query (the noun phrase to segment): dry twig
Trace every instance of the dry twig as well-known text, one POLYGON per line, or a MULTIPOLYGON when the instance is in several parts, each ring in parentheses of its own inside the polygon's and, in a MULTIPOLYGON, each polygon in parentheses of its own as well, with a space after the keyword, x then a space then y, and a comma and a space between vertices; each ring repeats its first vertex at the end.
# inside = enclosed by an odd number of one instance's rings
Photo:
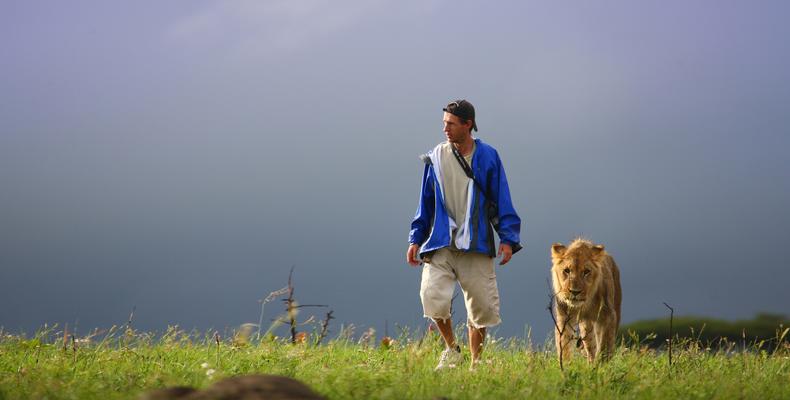
POLYGON ((560 326, 559 328, 555 314, 555 309, 556 295, 551 288, 550 284, 547 279, 547 283, 549 284, 549 292, 551 293, 549 296, 550 301, 547 307, 553 322, 555 328, 560 338, 557 342, 559 358, 559 363, 561 371, 565 372, 564 371, 563 348, 564 350, 563 340, 563 336, 570 320, 570 318, 566 318, 561 329, 560 326))
POLYGON ((672 363, 672 352, 673 330, 673 319, 674 309, 665 302, 662 303, 670 310, 670 325, 669 329, 668 350, 668 354, 669 366, 671 369, 672 363))
POLYGON ((215 332, 214 338, 216 343, 216 363, 218 369, 220 365, 220 336, 218 332, 215 332))
POLYGON ((328 329, 329 321, 335 318, 331 315, 333 314, 333 310, 330 310, 326 315, 325 319, 322 322, 321 327, 321 331, 316 344, 320 344, 323 339, 325 338, 328 333, 328 329))
POLYGON ((310 304, 306 305, 298 305, 293 295, 294 293, 294 287, 292 279, 294 269, 293 265, 289 274, 288 285, 288 297, 283 300, 286 305, 286 312, 288 320, 286 322, 290 325, 291 341, 293 344, 297 343, 297 322, 296 317, 298 309, 304 307, 328 307, 328 305, 314 305, 310 304))

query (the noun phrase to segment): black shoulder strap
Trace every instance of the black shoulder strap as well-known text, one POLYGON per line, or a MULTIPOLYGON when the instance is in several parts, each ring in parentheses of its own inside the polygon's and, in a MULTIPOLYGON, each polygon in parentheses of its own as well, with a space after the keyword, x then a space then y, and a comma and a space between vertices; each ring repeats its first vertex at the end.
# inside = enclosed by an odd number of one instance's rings
POLYGON ((474 174, 470 167, 466 161, 461 155, 457 148, 452 144, 450 144, 451 149, 456 159, 464 171, 468 178, 474 179, 474 174))
POLYGON ((471 168, 468 164, 465 159, 460 153, 454 145, 450 144, 453 153, 456 159, 464 171, 468 178, 472 179, 482 194, 491 200, 491 198, 486 190, 482 186, 475 176, 471 168))

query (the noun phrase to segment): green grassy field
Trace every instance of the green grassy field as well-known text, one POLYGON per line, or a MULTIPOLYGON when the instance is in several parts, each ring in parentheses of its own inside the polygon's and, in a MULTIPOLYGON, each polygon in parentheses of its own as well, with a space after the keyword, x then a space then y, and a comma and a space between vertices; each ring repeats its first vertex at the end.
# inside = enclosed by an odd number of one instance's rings
POLYGON ((589 365, 577 355, 561 371, 553 351, 545 344, 534 345, 527 339, 495 339, 487 343, 483 364, 474 372, 469 372, 466 365, 438 373, 433 370, 443 345, 435 334, 403 333, 389 349, 373 338, 362 343, 340 337, 320 345, 305 343, 291 344, 289 339, 270 337, 252 343, 242 336, 217 341, 210 334, 200 337, 173 329, 155 339, 149 334, 134 332, 97 335, 88 340, 66 340, 49 330, 30 338, 2 333, 0 341, 0 399, 34 398, 41 399, 131 399, 148 389, 176 385, 204 387, 224 377, 252 373, 278 374, 298 378, 329 399, 429 399, 441 396, 452 399, 537 398, 541 399, 606 398, 672 398, 695 399, 725 398, 790 399, 790 345, 781 342, 776 352, 768 352, 755 347, 745 351, 728 348, 710 349, 699 343, 688 340, 675 344, 672 368, 668 367, 667 353, 650 350, 635 339, 622 340, 612 361, 597 367, 589 365))

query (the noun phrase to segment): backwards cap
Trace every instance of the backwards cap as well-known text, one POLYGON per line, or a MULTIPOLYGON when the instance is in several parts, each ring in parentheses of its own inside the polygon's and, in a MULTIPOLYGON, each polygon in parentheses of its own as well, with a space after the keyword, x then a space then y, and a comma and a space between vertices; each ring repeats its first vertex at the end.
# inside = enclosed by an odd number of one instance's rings
POLYGON ((475 111, 474 107, 471 103, 464 99, 460 99, 449 103, 443 110, 444 111, 456 116, 463 120, 471 120, 473 124, 472 127, 476 132, 478 130, 475 119, 475 111))

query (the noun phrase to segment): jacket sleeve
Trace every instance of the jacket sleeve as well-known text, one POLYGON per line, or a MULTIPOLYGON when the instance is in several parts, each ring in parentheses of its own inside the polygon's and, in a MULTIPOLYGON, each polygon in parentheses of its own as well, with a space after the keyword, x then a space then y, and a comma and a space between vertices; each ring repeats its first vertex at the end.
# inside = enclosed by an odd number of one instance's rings
POLYGON ((506 176, 501 160, 497 154, 495 158, 496 164, 490 180, 492 194, 495 196, 498 208, 499 228, 497 232, 501 242, 506 243, 510 245, 514 253, 521 249, 520 240, 520 236, 521 220, 513 206, 506 176))
POLYGON ((431 229, 435 210, 435 204, 434 181, 430 171, 431 166, 426 164, 422 180, 420 199, 418 207, 414 218, 411 224, 411 229, 409 235, 409 243, 421 245, 427 239, 431 229))

